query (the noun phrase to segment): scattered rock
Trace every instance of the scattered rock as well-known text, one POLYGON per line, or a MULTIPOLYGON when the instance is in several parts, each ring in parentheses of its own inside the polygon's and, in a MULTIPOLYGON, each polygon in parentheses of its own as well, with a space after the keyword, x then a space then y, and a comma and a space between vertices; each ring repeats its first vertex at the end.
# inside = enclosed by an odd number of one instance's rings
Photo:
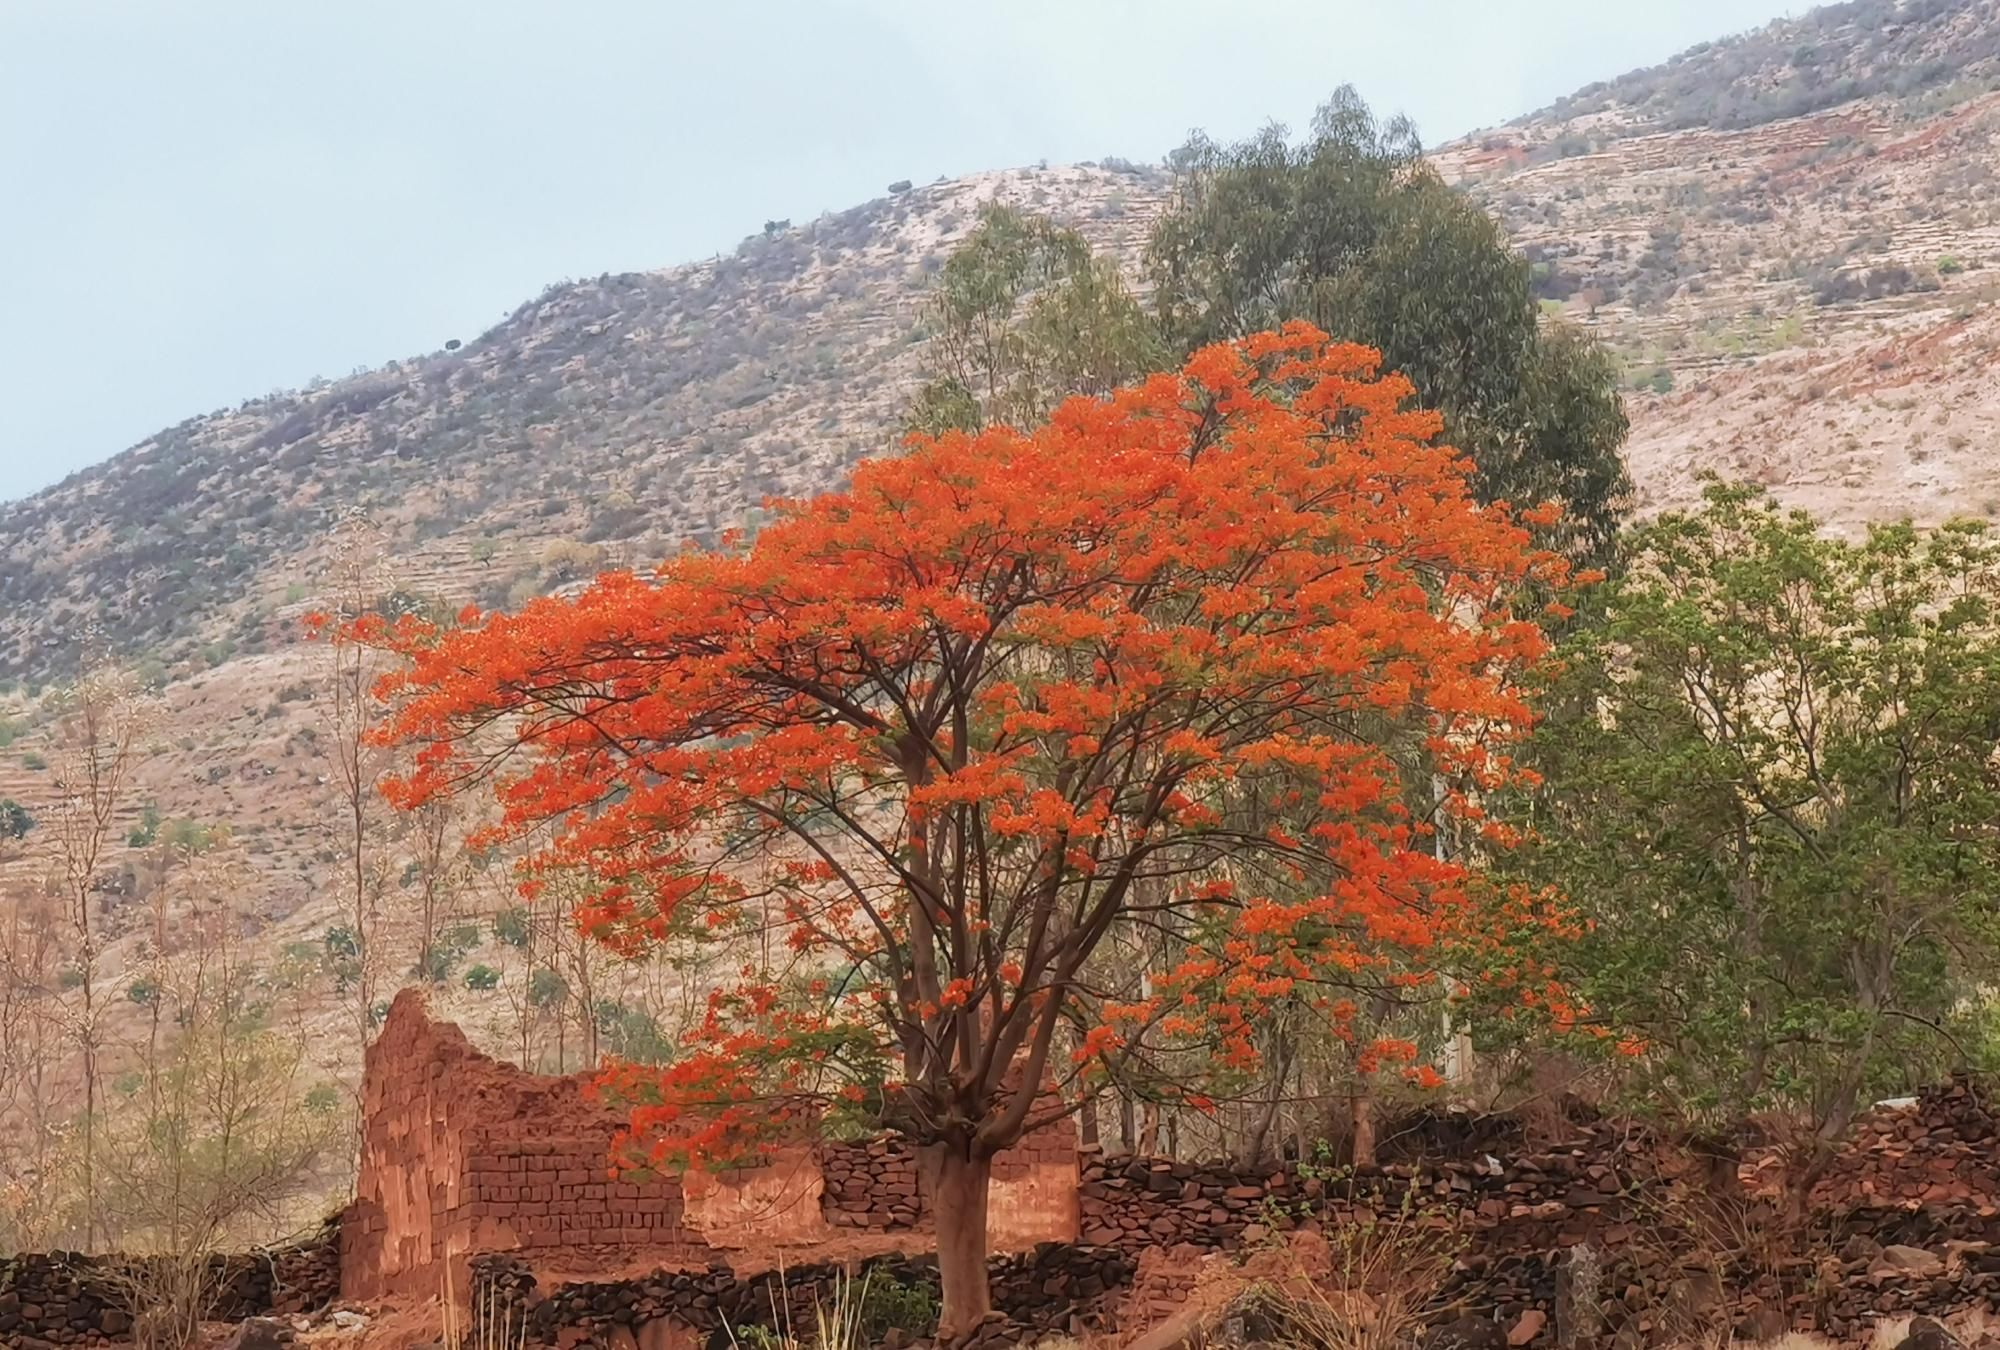
POLYGON ((1839 1257, 1844 1261, 1855 1263, 1871 1262, 1883 1252, 1881 1244, 1862 1234, 1855 1234, 1839 1250, 1839 1257))
POLYGON ((1943 1259, 1926 1249, 1899 1244, 1892 1244, 1885 1247, 1870 1265, 1868 1273, 1873 1278, 1881 1279, 1908 1276, 1930 1278, 1944 1273, 1943 1259))
POLYGON ((1471 1315, 1428 1331, 1420 1343, 1420 1350, 1506 1350, 1508 1339, 1497 1322, 1471 1315))
POLYGON ((1929 1317, 1914 1318, 1904 1339, 1896 1346, 1894 1350, 1968 1350, 1964 1344, 1940 1323, 1929 1317))
POLYGON ((1523 1313, 1507 1335, 1506 1340, 1508 1346, 1517 1348, 1527 1346, 1537 1338, 1546 1326, 1547 1320, 1546 1314, 1539 1310, 1531 1309, 1523 1313))
POLYGON ((283 1350, 293 1341, 293 1333, 283 1323, 267 1318, 253 1318, 239 1324, 218 1350, 283 1350))

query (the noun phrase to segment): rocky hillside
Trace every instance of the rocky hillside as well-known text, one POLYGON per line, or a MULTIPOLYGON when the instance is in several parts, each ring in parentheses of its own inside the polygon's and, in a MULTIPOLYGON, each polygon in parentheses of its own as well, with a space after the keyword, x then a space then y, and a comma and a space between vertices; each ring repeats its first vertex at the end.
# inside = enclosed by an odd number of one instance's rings
POLYGON ((2000 311, 2000 0, 1857 0, 1689 52, 1664 66, 1591 87, 1527 119, 1440 149, 1440 167, 1490 204, 1534 263, 1546 303, 1591 326, 1625 358, 1632 387, 1629 456, 1644 510, 1688 499, 1701 471, 1753 478, 1847 529, 1873 519, 2000 513, 2000 468, 1989 449, 2000 436, 2000 311))
MULTIPOLYGON (((323 584, 332 525, 358 509, 379 526, 387 565, 411 603, 513 603, 610 563, 642 564, 751 519, 764 495, 806 492, 835 481, 857 457, 887 449, 919 359, 913 327, 924 284, 987 200, 1003 200, 1077 224, 1097 244, 1133 262, 1168 187, 1158 170, 1086 165, 1002 172, 916 187, 808 223, 773 222, 730 255, 673 269, 560 283, 466 345, 185 422, 37 496, 0 507, 0 676, 22 681, 0 713, 0 794, 42 811, 50 792, 45 731, 29 685, 65 674, 93 632, 164 684, 165 728, 129 812, 232 826, 251 857, 257 918, 275 946, 317 938, 333 919, 323 665, 297 638, 297 617, 323 584)), ((1689 499, 1701 471, 1752 476, 1847 528, 1882 517, 2000 513, 2000 309, 2000 0, 1859 0, 1689 52, 1667 65, 1594 86, 1519 122, 1439 148, 1440 169, 1492 206, 1530 257, 1546 304, 1592 326, 1626 361, 1634 428, 1629 450, 1643 510, 1689 499)), ((25 883, 37 869, 32 847, 5 870, 25 883)))
POLYGON ((906 190, 802 225, 773 221, 729 256, 661 271, 558 283, 474 341, 335 382, 190 419, 32 498, 0 506, 0 675, 47 675, 75 660, 78 630, 93 625, 114 648, 178 671, 269 646, 316 570, 329 526, 345 512, 365 511, 384 531, 404 589, 501 605, 605 562, 651 560, 736 525, 768 494, 808 492, 835 480, 855 458, 892 447, 897 414, 915 369, 914 322, 925 280, 992 199, 1078 223, 1098 245, 1134 257, 1165 190, 1159 171, 1081 166, 994 173, 906 190))
MULTIPOLYGON (((765 496, 805 494, 837 481, 856 458, 894 449, 899 415, 919 370, 914 330, 925 281, 992 200, 1061 217, 1102 247, 1135 259, 1166 190, 1159 170, 1081 166, 992 173, 910 189, 801 225, 775 221, 728 256, 666 270, 557 284, 475 340, 354 377, 189 420, 35 497, 0 506, 0 795, 47 823, 58 769, 43 685, 63 678, 90 649, 115 651, 160 689, 157 727, 115 825, 119 841, 99 887, 107 973, 143 952, 149 921, 140 897, 161 830, 229 827, 249 869, 241 895, 265 953, 309 953, 343 917, 327 655, 302 637, 300 618, 327 590, 337 534, 370 540, 371 566, 410 606, 515 604, 612 564, 644 565, 753 520, 765 496)), ((48 873, 51 828, 36 828, 16 848, 0 835, 0 919, 48 873)), ((416 948, 407 844, 384 835, 390 891, 383 910, 400 968, 416 948)), ((455 976, 439 1004, 478 1031, 507 1018, 522 989, 466 990, 455 976)), ((359 1065, 352 1029, 328 998, 319 1046, 336 1072, 359 1065)), ((510 957, 480 925, 458 968, 510 957)), ((467 888, 454 904, 488 910, 505 901, 504 887, 467 888)))

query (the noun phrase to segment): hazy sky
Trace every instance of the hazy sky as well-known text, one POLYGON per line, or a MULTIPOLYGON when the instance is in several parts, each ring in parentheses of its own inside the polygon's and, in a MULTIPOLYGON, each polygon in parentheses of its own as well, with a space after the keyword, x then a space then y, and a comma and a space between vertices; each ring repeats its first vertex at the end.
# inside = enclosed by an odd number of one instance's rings
POLYGON ((553 280, 656 267, 728 249, 768 217, 806 218, 879 196, 887 184, 1046 160, 1159 157, 1195 126, 1232 138, 1274 118, 1297 126, 1335 85, 1351 80, 1379 111, 1407 111, 1432 144, 1542 105, 1580 86, 1802 7, 1773 0, 1398 0, 1268 0, 1248 6, 1177 0, 772 0, 697 5, 641 0, 0 0, 0 499, 23 495, 195 413, 472 336, 553 280))

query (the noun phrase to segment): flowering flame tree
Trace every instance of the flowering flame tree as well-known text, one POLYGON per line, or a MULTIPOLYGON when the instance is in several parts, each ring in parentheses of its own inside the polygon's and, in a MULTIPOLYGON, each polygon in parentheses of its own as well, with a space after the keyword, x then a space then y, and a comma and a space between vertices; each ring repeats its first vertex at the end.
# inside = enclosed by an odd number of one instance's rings
POLYGON ((1061 407, 1043 428, 913 438, 905 455, 861 464, 847 489, 790 505, 746 547, 680 556, 649 576, 607 573, 586 591, 438 631, 409 620, 373 631, 408 660, 381 688, 397 704, 389 734, 419 750, 390 793, 401 806, 490 782, 506 833, 533 838, 528 877, 563 868, 590 880, 576 921, 618 952, 782 932, 782 956, 751 961, 669 1066, 607 1065, 600 1085, 633 1108, 623 1155, 658 1166, 736 1156, 817 1112, 860 1112, 917 1148, 939 1234, 944 1334, 963 1331, 985 1314, 989 1160, 1154 1046, 1198 1046, 1237 1067, 1255 1056, 1254 1024, 1276 999, 1306 999, 1342 1035, 1369 980, 1432 981, 1480 913, 1463 870, 1426 846, 1435 810, 1476 818, 1475 800, 1514 774, 1508 750, 1532 720, 1519 686, 1545 644, 1515 600, 1563 577, 1506 507, 1477 504, 1464 458, 1435 443, 1436 416, 1406 409, 1408 382, 1377 375, 1375 354, 1295 325, 1196 353, 1181 371, 1061 407), (1149 927, 1177 954, 1135 997, 1121 997, 1092 958, 1120 925, 1149 927), (1421 754, 1421 795, 1382 727, 1421 754))

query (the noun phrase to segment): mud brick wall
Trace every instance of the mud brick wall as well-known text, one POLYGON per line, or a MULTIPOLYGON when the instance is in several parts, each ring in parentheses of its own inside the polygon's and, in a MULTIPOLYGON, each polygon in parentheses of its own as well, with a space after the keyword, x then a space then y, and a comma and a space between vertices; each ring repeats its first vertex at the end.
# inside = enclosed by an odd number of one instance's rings
MULTIPOLYGON (((342 1289, 352 1300, 397 1295, 466 1297, 471 1255, 517 1252, 543 1269, 560 1269, 578 1277, 657 1265, 666 1269, 707 1270, 724 1252, 793 1250, 799 1260, 850 1230, 909 1235, 912 1248, 928 1246, 930 1228, 915 1156, 896 1141, 781 1147, 757 1167, 637 1180, 611 1176, 611 1144, 624 1115, 590 1099, 587 1073, 559 1078, 533 1075, 478 1053, 455 1025, 431 1021, 416 990, 399 994, 364 1063, 363 1138, 356 1198, 343 1220, 342 1289)), ((998 1252, 1077 1237, 1077 1156, 1074 1125, 1067 1117, 1032 1134, 995 1160, 989 1240, 998 1252)))
POLYGON ((342 1287, 346 1297, 366 1300, 392 1294, 432 1295, 439 1290, 445 1261, 468 1253, 471 1238, 462 1114, 470 1108, 467 1065, 476 1055, 461 1033, 430 1023, 417 996, 407 992, 398 996, 380 1034, 365 1050, 361 1142, 356 1198, 342 1216, 342 1287))
MULTIPOLYGON (((112 1255, 93 1256, 58 1252, 18 1255, 0 1261, 0 1346, 38 1350, 45 1346, 94 1345, 129 1342, 133 1319, 131 1290, 145 1286, 134 1274, 144 1260, 112 1255)), ((215 1293, 207 1313, 211 1320, 233 1322, 251 1317, 311 1312, 331 1302, 339 1293, 339 1228, 331 1223, 318 1234, 298 1244, 255 1252, 219 1255, 212 1259, 215 1293)))
POLYGON ((646 1247, 675 1251, 705 1250, 705 1242, 685 1226, 685 1202, 677 1177, 638 1182, 609 1175, 609 1137, 616 1124, 584 1135, 524 1137, 523 1128, 478 1128, 467 1135, 465 1191, 472 1249, 571 1253, 598 1248, 646 1247))
POLYGON ((469 1258, 474 1252, 517 1251, 584 1270, 628 1264, 637 1249, 663 1260, 705 1259, 710 1245, 689 1226, 681 1178, 613 1179, 610 1147, 624 1116, 587 1096, 588 1073, 556 1078, 534 1075, 479 1053, 456 1026, 430 1020, 417 991, 403 991, 365 1057, 363 1136, 356 1198, 343 1216, 342 1291, 350 1299, 367 1300, 389 1295, 435 1296, 449 1287, 462 1300, 469 1258))
POLYGON ((993 1159, 988 1206, 989 1245, 996 1251, 1018 1251, 1050 1239, 1075 1242, 1080 1232, 1080 1150, 1075 1119, 1066 1115, 1028 1133, 1016 1146, 1001 1153, 993 1159))

